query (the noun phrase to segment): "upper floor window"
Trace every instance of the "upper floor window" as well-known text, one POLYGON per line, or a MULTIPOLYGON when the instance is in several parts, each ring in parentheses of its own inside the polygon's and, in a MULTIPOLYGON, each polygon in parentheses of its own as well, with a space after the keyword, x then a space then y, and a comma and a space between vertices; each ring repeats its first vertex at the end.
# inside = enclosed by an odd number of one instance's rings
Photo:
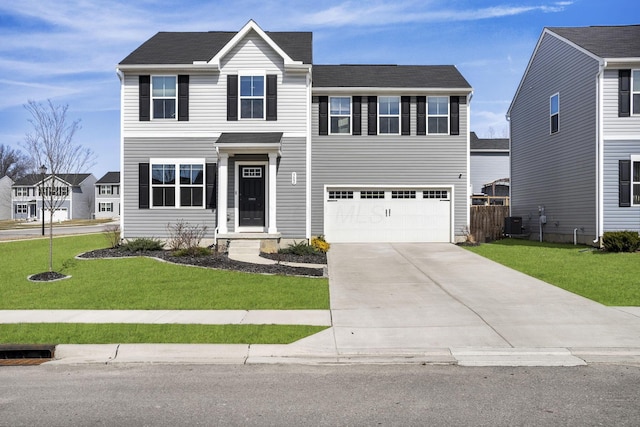
POLYGON ((640 114, 640 70, 632 70, 632 96, 633 114, 640 114))
POLYGON ((550 97, 550 130, 551 134, 559 132, 559 94, 557 93, 550 97))
POLYGON ((429 134, 448 134, 449 132, 448 128, 449 114, 449 97, 443 96, 435 96, 431 97, 427 97, 428 131, 429 134))
POLYGON ((240 76, 240 102, 241 118, 258 119, 264 119, 265 86, 264 76, 240 76))
MULTIPOLYGON (((53 190, 51 186, 44 186, 44 195, 47 197, 53 196, 56 197, 65 197, 69 195, 69 187, 65 186, 53 186, 53 190)), ((38 195, 42 197, 42 191, 43 193, 41 186, 38 189, 38 195)))
POLYGON ((19 196, 17 197, 23 196, 27 196, 29 195, 29 191, 28 187, 16 187, 15 190, 15 196, 19 196))
POLYGON ((400 134, 400 97, 394 96, 381 96, 378 103, 379 113, 379 134, 400 134))
POLYGON ((330 123, 331 125, 330 130, 331 134, 351 134, 351 97, 330 97, 330 123))
POLYGON ((177 76, 152 76, 152 96, 153 118, 156 119, 176 119, 177 76))
POLYGON ((112 187, 109 185, 103 185, 99 186, 99 194, 102 195, 111 195, 112 193, 112 187))

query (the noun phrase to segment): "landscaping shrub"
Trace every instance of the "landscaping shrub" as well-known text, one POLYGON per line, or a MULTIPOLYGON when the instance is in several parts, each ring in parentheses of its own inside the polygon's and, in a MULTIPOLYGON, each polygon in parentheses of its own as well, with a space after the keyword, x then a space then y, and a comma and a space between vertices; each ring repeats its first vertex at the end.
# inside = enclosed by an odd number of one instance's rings
POLYGON ((288 254, 301 255, 299 256, 306 255, 310 255, 318 253, 318 250, 313 246, 304 241, 299 242, 295 242, 286 248, 280 248, 279 253, 288 254))
POLYGON ((190 250, 199 246, 201 241, 205 236, 207 230, 207 226, 193 225, 180 219, 176 224, 168 224, 167 227, 170 237, 167 242, 170 249, 175 251, 183 249, 188 249, 190 250))
POLYGON ((640 237, 638 233, 634 231, 616 231, 614 232, 605 232, 603 235, 603 245, 605 250, 609 252, 636 252, 640 247, 640 237))
POLYGON ((320 235, 322 236, 317 236, 312 238, 311 241, 311 246, 315 248, 318 252, 326 253, 329 249, 330 248, 330 244, 324 239, 324 236, 320 235))
POLYGON ((139 238, 126 242, 122 247, 126 250, 133 252, 151 251, 162 250, 165 244, 156 239, 150 238, 139 238))
POLYGON ((178 257, 187 256, 191 256, 196 257, 212 255, 212 250, 208 248, 196 246, 195 247, 180 249, 173 251, 173 255, 178 257))
POLYGON ((114 248, 119 246, 121 238, 120 237, 120 229, 119 225, 109 225, 105 227, 104 235, 108 242, 110 248, 114 248))

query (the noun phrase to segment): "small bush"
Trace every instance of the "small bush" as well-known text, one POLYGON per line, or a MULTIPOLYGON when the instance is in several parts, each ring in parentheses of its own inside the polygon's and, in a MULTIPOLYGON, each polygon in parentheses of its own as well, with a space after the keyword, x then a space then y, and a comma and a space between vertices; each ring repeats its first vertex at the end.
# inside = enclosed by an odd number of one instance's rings
POLYGON ((176 224, 168 224, 167 227, 170 237, 168 240, 168 245, 170 249, 175 251, 183 249, 190 249, 199 247, 201 241, 205 236, 208 229, 206 225, 201 226, 199 225, 193 225, 180 219, 176 224))
POLYGON ((104 235, 111 249, 116 247, 119 246, 121 238, 120 237, 120 230, 119 225, 109 225, 105 227, 104 235))
POLYGON ((605 250, 609 252, 636 252, 640 247, 640 237, 637 231, 616 231, 614 232, 605 232, 603 235, 603 245, 605 250))
POLYGON ((310 245, 306 241, 296 242, 294 240, 294 243, 289 245, 287 248, 283 248, 279 250, 279 253, 287 254, 302 255, 309 255, 319 253, 314 246, 310 245))
POLYGON ((318 252, 326 253, 329 249, 330 248, 330 244, 324 239, 324 236, 316 236, 318 237, 313 237, 311 240, 311 246, 315 248, 318 252))
POLYGON ((207 256, 212 254, 212 250, 208 248, 202 247, 196 246, 198 247, 187 248, 175 250, 172 254, 177 257, 184 257, 188 256, 195 257, 207 256))
POLYGON ((122 247, 126 250, 133 252, 151 251, 162 250, 165 244, 156 239, 150 238, 139 238, 126 242, 122 247))

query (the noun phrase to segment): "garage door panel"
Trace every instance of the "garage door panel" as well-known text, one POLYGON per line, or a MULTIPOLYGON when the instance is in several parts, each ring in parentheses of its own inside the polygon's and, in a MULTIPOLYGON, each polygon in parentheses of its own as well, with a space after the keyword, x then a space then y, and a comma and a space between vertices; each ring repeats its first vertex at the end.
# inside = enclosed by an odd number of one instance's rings
MULTIPOLYGON (((404 191, 387 191, 384 199, 369 199, 372 193, 380 193, 379 189, 366 189, 349 191, 328 192, 325 204, 325 236, 329 242, 449 242, 451 237, 451 202, 446 198, 423 198, 423 189, 404 191), (331 199, 330 196, 339 193, 346 198, 331 199)), ((442 194, 449 194, 447 190, 437 190, 442 194)))

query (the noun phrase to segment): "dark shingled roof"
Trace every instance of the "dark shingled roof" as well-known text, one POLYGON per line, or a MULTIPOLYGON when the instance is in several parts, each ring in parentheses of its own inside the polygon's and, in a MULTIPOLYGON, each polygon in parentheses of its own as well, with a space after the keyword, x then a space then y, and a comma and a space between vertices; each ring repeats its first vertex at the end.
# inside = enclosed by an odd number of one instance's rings
POLYGON ((95 183, 97 184, 119 184, 120 182, 120 172, 110 172, 112 171, 108 172, 101 178, 95 183))
POLYGON ((423 66, 413 65, 313 65, 313 87, 379 87, 402 88, 472 88, 454 65, 427 65, 423 66))
POLYGON ((509 138, 498 138, 482 139, 478 138, 475 132, 470 132, 470 150, 482 150, 505 151, 509 151, 509 138))
MULTIPOLYGON (((58 174, 57 177, 62 180, 73 185, 78 185, 92 174, 84 173, 86 174, 58 174)), ((14 186, 32 186, 38 183, 42 180, 42 175, 35 173, 37 174, 30 174, 14 182, 14 186)), ((52 174, 46 174, 45 179, 50 177, 52 174)))
POLYGON ((263 133, 222 133, 216 142, 218 144, 236 144, 240 143, 255 144, 280 144, 283 134, 282 132, 265 132, 263 133))
POLYGON ((629 58, 640 57, 640 25, 631 25, 629 26, 602 26, 580 27, 551 27, 547 29, 569 40, 601 58, 629 58))
MULTIPOLYGON (((144 43, 120 62, 121 65, 169 64, 191 64, 195 61, 210 61, 238 32, 225 32, 213 31, 211 32, 159 32, 144 43)), ((295 61, 301 61, 306 64, 312 64, 312 32, 265 32, 269 37, 285 52, 295 61)))

